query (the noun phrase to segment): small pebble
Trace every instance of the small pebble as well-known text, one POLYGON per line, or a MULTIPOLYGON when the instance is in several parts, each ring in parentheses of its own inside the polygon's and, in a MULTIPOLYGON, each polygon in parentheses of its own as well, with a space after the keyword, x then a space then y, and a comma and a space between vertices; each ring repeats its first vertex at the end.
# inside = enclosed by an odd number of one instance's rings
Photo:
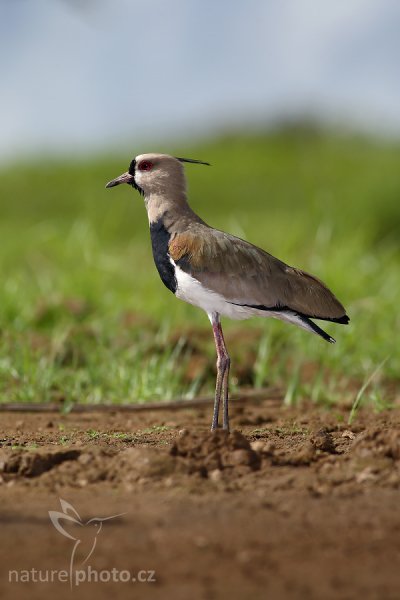
POLYGON ((208 542, 207 539, 202 536, 199 536, 194 539, 194 541, 195 545, 199 548, 205 548, 208 546, 208 542))
POLYGON ((213 469, 209 474, 209 479, 214 482, 218 482, 221 481, 222 477, 222 471, 219 469, 213 469))
POLYGON ((237 449, 232 452, 231 456, 231 460, 234 465, 247 465, 251 464, 252 459, 252 455, 251 454, 248 450, 242 449, 237 449))
POLYGON ((237 553, 236 558, 239 563, 243 564, 247 564, 251 562, 253 558, 252 552, 249 550, 245 549, 237 553))
POLYGON ((93 457, 92 455, 88 453, 83 453, 85 454, 81 454, 78 459, 81 464, 86 465, 90 462, 92 461, 93 457))
POLYGON ((270 455, 274 453, 275 449, 275 445, 273 442, 269 441, 263 447, 262 452, 265 454, 270 455))
POLYGON ((250 447, 251 445, 252 450, 256 452, 262 452, 265 446, 265 442, 261 440, 258 440, 251 442, 250 447))
POLYGON ((377 476, 371 467, 366 467, 365 469, 356 475, 356 482, 359 483, 363 483, 367 481, 375 480, 377 476))
POLYGON ((351 439, 355 439, 356 436, 355 435, 352 431, 348 430, 345 430, 342 434, 342 436, 340 437, 351 439))

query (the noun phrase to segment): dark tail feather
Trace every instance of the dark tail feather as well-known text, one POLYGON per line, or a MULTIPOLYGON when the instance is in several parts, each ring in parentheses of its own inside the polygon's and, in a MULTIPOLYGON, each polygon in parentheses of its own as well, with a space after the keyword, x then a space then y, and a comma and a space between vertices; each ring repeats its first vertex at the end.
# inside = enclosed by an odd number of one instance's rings
POLYGON ((346 314, 340 317, 324 317, 304 314, 293 310, 288 307, 267 307, 263 305, 249 305, 230 302, 238 306, 245 306, 259 310, 278 312, 284 313, 287 312, 295 315, 313 331, 324 339, 330 343, 336 343, 336 340, 330 336, 310 319, 313 318, 320 320, 338 323, 339 324, 349 324, 350 318, 346 314))
POLYGON ((330 343, 336 343, 336 340, 330 336, 310 319, 304 315, 302 315, 298 313, 296 313, 302 321, 308 325, 314 332, 320 336, 326 341, 330 343))
POLYGON ((340 324, 345 324, 345 325, 349 323, 350 319, 347 315, 345 315, 343 316, 338 318, 326 317, 314 317, 314 316, 311 318, 315 318, 319 320, 328 321, 340 324))
MULTIPOLYGON (((260 310, 279 312, 283 312, 283 313, 287 311, 294 312, 300 317, 304 319, 311 319, 309 318, 320 320, 338 323, 339 324, 349 324, 350 318, 346 314, 340 317, 323 317, 318 315, 299 313, 301 312, 296 311, 288 306, 280 306, 268 307, 264 305, 257 305, 243 304, 231 302, 231 304, 238 306, 244 306, 255 309, 260 310)), ((319 328, 314 324, 317 329, 319 328)))

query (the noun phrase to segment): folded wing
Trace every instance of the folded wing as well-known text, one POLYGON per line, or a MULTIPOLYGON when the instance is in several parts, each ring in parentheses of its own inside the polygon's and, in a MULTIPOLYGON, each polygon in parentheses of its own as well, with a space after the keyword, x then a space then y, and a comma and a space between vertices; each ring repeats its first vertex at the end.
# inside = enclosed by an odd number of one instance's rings
POLYGON ((344 323, 349 321, 343 306, 322 281, 307 273, 289 266, 261 249, 245 241, 220 231, 209 228, 202 224, 196 224, 195 228, 172 236, 169 245, 169 254, 178 266, 197 280, 205 287, 224 296, 227 301, 236 304, 257 308, 263 310, 290 310, 307 317, 344 323), (200 226, 207 231, 199 231, 200 226))

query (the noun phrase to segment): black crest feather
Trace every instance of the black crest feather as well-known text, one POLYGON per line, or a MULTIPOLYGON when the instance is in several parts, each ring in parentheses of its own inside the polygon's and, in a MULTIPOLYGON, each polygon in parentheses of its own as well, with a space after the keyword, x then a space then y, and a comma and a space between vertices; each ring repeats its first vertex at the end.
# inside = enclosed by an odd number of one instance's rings
POLYGON ((178 157, 174 157, 181 162, 191 163, 196 164, 200 164, 204 165, 211 166, 210 163, 199 160, 187 158, 178 157))

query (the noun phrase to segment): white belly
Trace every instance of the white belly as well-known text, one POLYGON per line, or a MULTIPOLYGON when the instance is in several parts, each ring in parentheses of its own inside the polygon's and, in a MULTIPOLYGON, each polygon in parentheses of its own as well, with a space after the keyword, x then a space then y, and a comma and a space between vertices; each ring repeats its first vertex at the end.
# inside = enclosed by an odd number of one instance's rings
POLYGON ((267 318, 274 318, 291 323, 311 332, 315 333, 293 310, 281 311, 275 312, 271 310, 261 310, 244 306, 236 305, 225 300, 223 296, 206 288, 197 280, 185 272, 171 259, 170 259, 175 269, 175 275, 177 282, 176 297, 183 300, 204 310, 209 316, 214 313, 237 320, 247 319, 256 316, 267 318))
POLYGON ((226 301, 221 295, 206 288, 197 280, 185 272, 170 259, 175 269, 175 275, 177 282, 177 288, 175 293, 176 297, 200 308, 210 314, 214 312, 232 319, 246 319, 254 315, 255 311, 246 307, 237 306, 226 301))

